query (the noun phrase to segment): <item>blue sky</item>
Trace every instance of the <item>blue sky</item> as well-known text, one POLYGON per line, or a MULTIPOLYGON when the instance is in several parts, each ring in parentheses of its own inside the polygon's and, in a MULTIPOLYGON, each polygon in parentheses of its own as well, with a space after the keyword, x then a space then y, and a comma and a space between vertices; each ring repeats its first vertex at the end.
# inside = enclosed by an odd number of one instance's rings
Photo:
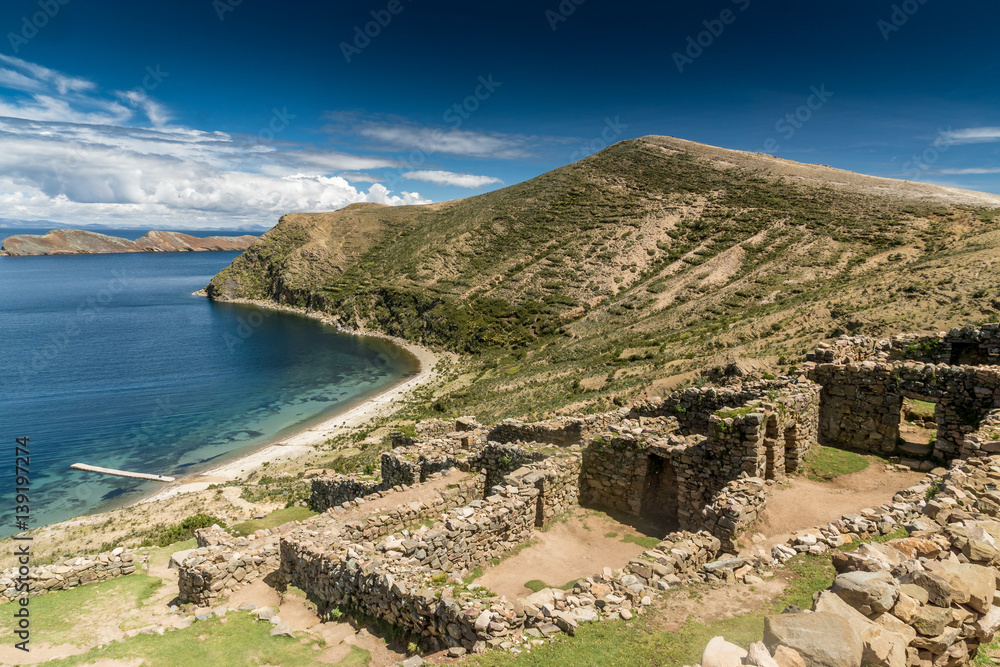
POLYGON ((872 174, 1000 193, 1000 94, 995 34, 1000 8, 987 2, 947 3, 938 0, 810 2, 736 0, 662 2, 554 0, 463 3, 408 0, 284 3, 262 0, 207 0, 146 3, 99 0, 5 0, 0 11, 0 220, 172 228, 270 226, 286 211, 335 209, 359 200, 398 204, 455 199, 525 180, 623 139, 658 133, 872 174))

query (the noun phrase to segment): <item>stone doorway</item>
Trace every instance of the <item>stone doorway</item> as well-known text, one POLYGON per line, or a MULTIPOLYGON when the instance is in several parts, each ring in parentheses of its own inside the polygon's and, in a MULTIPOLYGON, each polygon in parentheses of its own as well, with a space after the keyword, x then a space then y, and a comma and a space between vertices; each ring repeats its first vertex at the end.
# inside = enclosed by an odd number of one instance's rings
POLYGON ((765 474, 765 480, 782 480, 785 476, 785 454, 786 444, 784 439, 780 435, 776 416, 771 414, 766 423, 764 444, 766 461, 765 474))
POLYGON ((929 401, 908 398, 904 397, 902 402, 901 419, 899 429, 898 448, 901 455, 922 460, 932 456, 938 435, 937 417, 936 416, 938 407, 936 403, 929 401))
POLYGON ((640 517, 656 519, 675 525, 678 521, 678 486, 675 472, 670 460, 660 455, 650 454, 648 459, 640 511, 640 517))

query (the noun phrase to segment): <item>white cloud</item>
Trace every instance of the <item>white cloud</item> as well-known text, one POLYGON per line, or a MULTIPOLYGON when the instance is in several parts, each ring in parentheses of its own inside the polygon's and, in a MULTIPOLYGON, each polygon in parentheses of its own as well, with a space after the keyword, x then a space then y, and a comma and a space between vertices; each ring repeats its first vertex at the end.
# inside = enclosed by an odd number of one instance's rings
POLYGON ((979 127, 945 131, 941 133, 942 138, 950 144, 960 144, 987 143, 1000 141, 1000 127, 979 127))
POLYGON ((473 157, 484 157, 504 159, 524 158, 531 155, 528 146, 530 139, 524 136, 419 126, 408 124, 395 125, 375 123, 368 123, 360 126, 357 131, 361 136, 396 147, 410 150, 417 149, 429 153, 440 153, 473 157))
POLYGON ((416 192, 392 192, 371 177, 367 191, 353 186, 348 179, 331 173, 397 166, 395 159, 320 150, 290 142, 263 142, 256 137, 172 126, 170 111, 141 88, 102 95, 93 83, 1 54, 0 89, 18 91, 12 98, 0 93, 0 210, 6 219, 63 221, 69 224, 97 223, 167 227, 223 226, 241 224, 273 224, 281 214, 296 211, 326 211, 363 201, 394 205, 430 203, 416 192), (137 127, 137 112, 153 127, 137 127))
POLYGON ((936 173, 951 175, 964 175, 987 174, 1000 174, 1000 168, 961 168, 957 169, 941 169, 936 173))
POLYGON ((467 188, 478 188, 492 184, 503 184, 502 179, 481 175, 463 174, 446 171, 434 170, 423 170, 406 172, 401 175, 406 179, 423 181, 443 185, 448 185, 467 188))

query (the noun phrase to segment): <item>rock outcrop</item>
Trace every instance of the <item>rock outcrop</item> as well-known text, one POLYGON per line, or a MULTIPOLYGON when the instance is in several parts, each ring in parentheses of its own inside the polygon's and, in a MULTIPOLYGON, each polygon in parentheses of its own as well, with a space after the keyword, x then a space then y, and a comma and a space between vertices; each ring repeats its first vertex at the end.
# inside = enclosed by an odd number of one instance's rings
POLYGON ((151 231, 135 241, 84 230, 64 229, 50 231, 43 235, 15 235, 7 237, 0 246, 0 256, 21 256, 79 254, 97 254, 153 252, 228 251, 243 251, 258 238, 252 235, 196 237, 178 232, 162 231, 151 231))

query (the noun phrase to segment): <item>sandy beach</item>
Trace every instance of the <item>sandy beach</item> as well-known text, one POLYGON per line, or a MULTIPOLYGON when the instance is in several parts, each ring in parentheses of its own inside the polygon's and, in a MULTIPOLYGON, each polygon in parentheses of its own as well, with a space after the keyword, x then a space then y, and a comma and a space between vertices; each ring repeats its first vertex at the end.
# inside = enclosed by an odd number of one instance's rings
MULTIPOLYGON (((389 341, 413 355, 419 363, 418 374, 402 380, 379 394, 332 416, 320 423, 304 429, 255 451, 202 472, 183 477, 133 505, 156 502, 182 494, 205 490, 211 485, 242 478, 266 462, 295 459, 311 452, 316 445, 364 425, 373 419, 391 414, 395 403, 418 387, 430 382, 436 377, 439 355, 420 345, 376 332, 346 329, 340 326, 326 313, 295 308, 262 301, 235 299, 226 302, 252 305, 266 309, 297 314, 316 319, 347 334, 381 338, 389 341)), ((195 295, 204 296, 204 291, 198 291, 195 295)))

